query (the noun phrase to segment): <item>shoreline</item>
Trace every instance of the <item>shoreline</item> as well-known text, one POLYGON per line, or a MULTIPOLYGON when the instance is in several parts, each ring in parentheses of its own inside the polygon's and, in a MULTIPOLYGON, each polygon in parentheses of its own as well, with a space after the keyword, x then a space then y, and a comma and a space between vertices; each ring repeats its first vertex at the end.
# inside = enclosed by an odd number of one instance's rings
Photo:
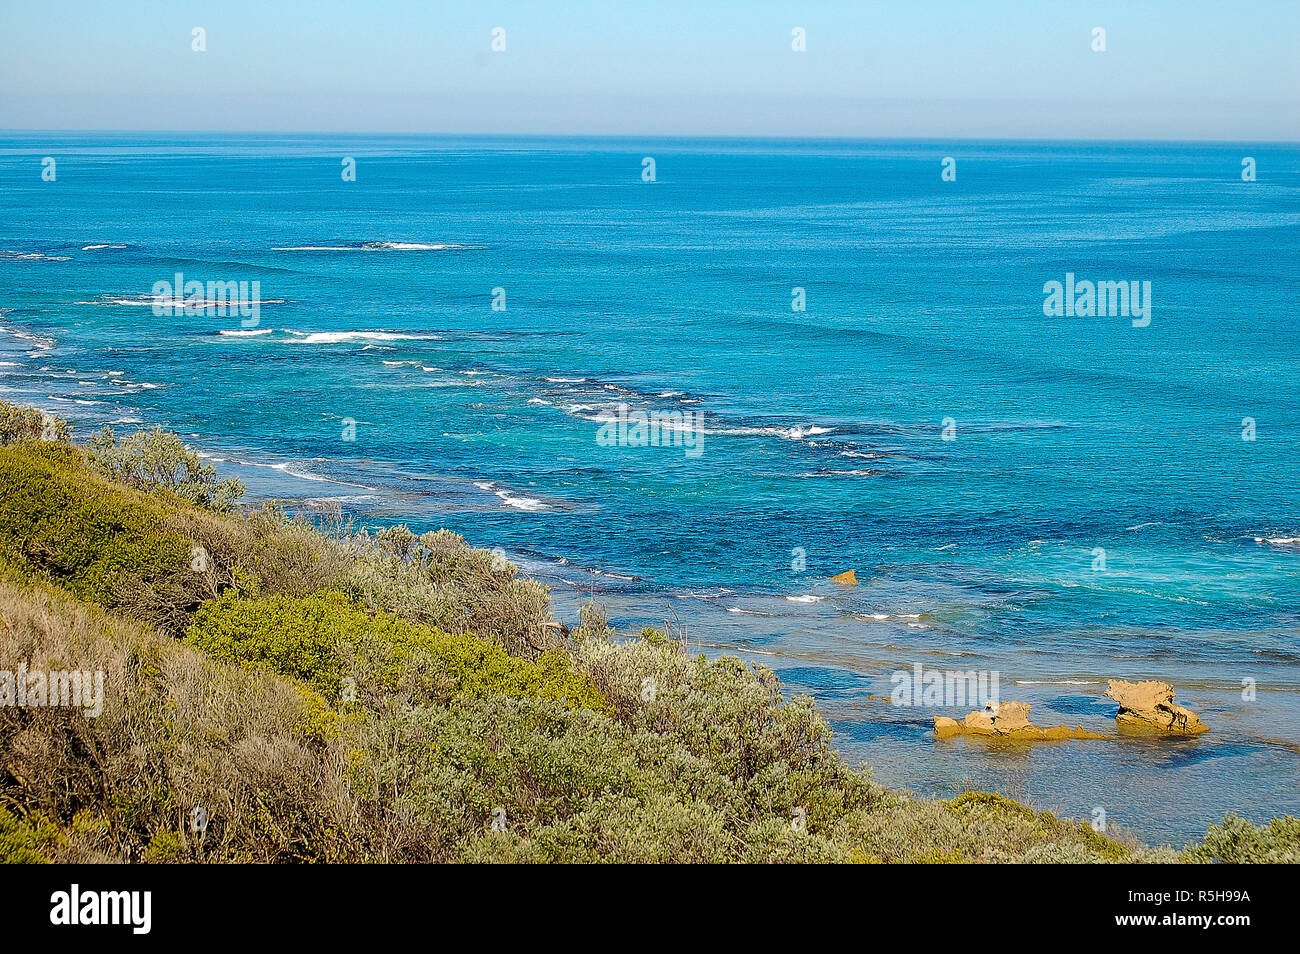
MULTIPOLYGON (((921 792, 913 777, 902 775, 896 777, 898 789, 925 795, 959 796, 979 769, 967 761, 988 756, 1001 745, 1011 752, 1024 745, 1062 747, 1087 743, 1076 741, 1011 743, 974 738, 934 739, 932 719, 937 715, 963 718, 965 709, 891 707, 888 702, 890 668, 887 651, 893 640, 882 641, 873 657, 879 665, 865 664, 861 653, 840 657, 823 649, 765 649, 755 643, 753 629, 755 617, 718 610, 719 601, 749 599, 769 604, 774 611, 760 616, 776 628, 808 620, 805 612, 830 608, 844 591, 825 580, 819 581, 825 596, 806 603, 778 593, 674 594, 640 577, 596 570, 596 600, 609 610, 611 621, 621 632, 663 624, 667 609, 693 605, 709 608, 701 625, 731 624, 735 640, 719 639, 717 633, 699 641, 697 628, 689 644, 710 656, 733 655, 770 666, 781 679, 786 697, 805 691, 836 730, 835 746, 848 759, 861 762, 888 785, 892 778, 878 747, 857 743, 853 729, 866 725, 899 727, 916 757, 917 749, 968 763, 966 772, 950 777, 946 786, 921 792), (807 669, 846 673, 869 684, 844 692, 802 676, 807 669), (636 584, 631 595, 620 590, 620 584, 636 584)), ((1222 721, 1232 699, 1240 696, 1241 688, 1210 679, 1186 679, 1181 664, 1145 664, 1077 670, 1051 678, 1026 677, 1008 680, 1006 697, 1030 701, 1046 720, 1051 710, 1044 705, 1062 696, 1100 698, 1110 678, 1159 678, 1176 684, 1180 700, 1220 719, 1213 732, 1194 741, 1202 750, 1234 752, 1241 744, 1279 749, 1289 756, 1300 756, 1300 684, 1261 687, 1261 693, 1284 694, 1296 733, 1291 739, 1235 727, 1222 721)), ((567 576, 555 571, 574 566, 565 556, 514 552, 480 541, 472 545, 501 552, 520 567, 520 575, 538 580, 552 589, 552 610, 556 618, 573 626, 591 594, 590 579, 580 567, 567 576)), ((1068 786, 1062 774, 1038 773, 1039 786, 1022 779, 1020 789, 1034 792, 1033 802, 1069 818, 1070 811, 1060 811, 1068 786)), ((1178 785, 1176 778, 1160 781, 1163 740, 1111 740, 1117 759, 1126 761, 1125 747, 1134 745, 1153 759, 1148 781, 1155 788, 1178 785)), ((1191 822, 1174 828, 1138 823, 1125 828, 1148 844, 1179 841, 1171 832, 1180 832, 1193 841, 1206 826, 1191 822)), ((923 655, 958 669, 968 669, 981 658, 915 644, 893 657, 923 655)), ((1065 712, 1050 716, 1052 724, 1061 719, 1097 732, 1114 726, 1113 714, 1065 712)), ((1300 813, 1300 797, 1272 812, 1240 812, 1258 823, 1276 815, 1300 813)), ((446 523, 403 520, 393 515, 377 523, 405 523, 432 530, 446 523)), ((264 499, 303 503, 307 498, 270 494, 264 499)), ((1024 655, 1026 647, 1001 647, 1001 656, 1024 655)), ((286 476, 276 465, 258 464, 245 466, 269 469, 286 476)), ((1207 818, 1223 817, 1217 810, 1203 814, 1207 818)), ((311 483, 290 473, 288 479, 311 483)))
MULTIPOLYGON (((1185 738, 1133 738, 1127 741, 1120 732, 1118 737, 1082 736, 1073 740, 1057 737, 1050 737, 1046 740, 1026 744, 1014 737, 992 739, 964 737, 955 740, 940 741, 937 720, 927 726, 927 715, 922 706, 922 711, 906 719, 883 720, 872 719, 870 709, 866 714, 868 719, 855 721, 848 733, 848 746, 842 740, 834 748, 847 757, 852 751, 855 740, 853 729, 866 729, 872 732, 887 732, 891 729, 898 733, 897 741, 915 758, 915 744, 919 740, 930 741, 932 755, 930 761, 943 760, 944 756, 956 756, 963 770, 961 784, 948 786, 949 790, 943 791, 937 785, 927 789, 912 785, 902 785, 892 784, 892 780, 885 776, 892 764, 888 759, 872 758, 865 765, 867 779, 873 780, 878 784, 883 783, 889 798, 908 799, 922 797, 938 798, 934 805, 966 805, 961 799, 970 799, 964 793, 973 793, 970 797, 993 800, 998 806, 1006 801, 1004 795, 991 795, 978 793, 1012 793, 1020 802, 1028 802, 1032 805, 1052 805, 1058 814, 1052 824, 1081 824, 1085 830, 1087 823, 1076 823, 1070 819, 1088 818, 1089 811, 1078 811, 1067 796, 1066 786, 1061 784, 1060 777, 1054 776, 1048 765, 1054 761, 1060 765, 1062 754, 1072 764, 1098 758, 1102 745, 1110 746, 1115 742, 1126 754, 1126 759, 1136 754, 1143 756, 1153 756, 1157 760, 1169 758, 1170 754, 1187 753, 1205 737, 1185 738), (1003 780, 994 785, 972 784, 970 754, 981 753, 1003 760, 1010 758, 1026 764, 1037 764, 1041 771, 1030 771, 1018 782, 1003 780), (1052 779, 1045 789, 1038 783, 1052 779)), ((1106 824, 1113 825, 1108 831, 1125 834, 1126 838, 1135 838, 1137 844, 1157 847, 1140 850, 1164 850, 1157 846, 1176 844, 1187 846, 1196 846, 1195 837, 1175 838, 1153 836, 1154 832, 1138 820, 1134 823, 1119 811, 1112 811, 1107 806, 1114 803, 1100 802, 1090 811, 1094 819, 1113 815, 1106 824)), ((845 710, 834 703, 828 704, 824 693, 815 704, 812 698, 803 704, 798 697, 798 680, 790 680, 788 669, 777 665, 772 668, 772 673, 780 682, 773 681, 769 684, 773 690, 780 684, 783 691, 780 696, 771 697, 771 701, 778 701, 783 696, 785 700, 784 706, 791 713, 799 711, 801 706, 817 706, 810 712, 820 712, 829 726, 839 732, 842 724, 841 717, 845 710)), ((311 606, 311 599, 336 600, 330 612, 343 611, 354 613, 357 625, 365 630, 377 624, 376 617, 368 616, 362 608, 354 603, 348 603, 348 598, 341 593, 312 597, 303 606, 311 606)), ((220 606, 229 606, 233 611, 242 602, 252 609, 260 605, 255 596, 251 601, 239 594, 236 586, 220 598, 201 603, 196 619, 202 620, 205 612, 220 612, 220 606), (212 607, 212 610, 204 611, 202 607, 212 607)), ((618 651, 637 651, 637 645, 646 645, 645 629, 640 639, 632 638, 628 632, 617 632, 602 623, 604 637, 611 648, 624 647, 618 651)), ((727 647, 710 661, 707 654, 699 654, 696 665, 728 667, 728 658, 744 659, 746 654, 742 647, 727 647)), ((59 442, 50 443, 40 441, 25 446, 32 449, 23 452, 23 442, 7 450, 15 450, 18 454, 10 454, 10 463, 5 467, 13 467, 12 460, 22 460, 24 455, 40 454, 39 447, 48 446, 53 451, 60 451, 59 442)), ((1095 776, 1105 780, 1106 789, 1114 797, 1115 793, 1122 792, 1125 780, 1116 778, 1110 773, 1100 772, 1095 776)), ((417 535, 399 526, 400 532, 392 537, 388 534, 379 534, 373 538, 382 541, 386 539, 416 541, 417 535)), ((229 519, 246 523, 249 514, 256 513, 256 507, 247 507, 240 504, 236 515, 229 519)), ((1142 790, 1152 790, 1151 782, 1154 773, 1149 766, 1140 771, 1142 790)), ((673 637, 673 630, 667 626, 657 639, 671 643, 676 638, 689 639, 689 633, 680 633, 673 637)), ((477 560, 493 558, 493 552, 471 547, 464 551, 477 560)), ((420 538, 420 546, 440 546, 437 542, 443 532, 431 533, 420 538)), ((1253 813, 1237 803, 1222 815, 1244 815, 1248 820, 1253 813)), ((788 662, 787 656, 772 653, 762 660, 767 664, 788 662)), ((538 586, 525 572, 514 578, 525 587, 538 586)), ((580 639, 575 650, 579 656, 590 653, 592 647, 580 648, 586 644, 580 639)), ((1269 819, 1277 818, 1282 812, 1271 806, 1265 813, 1269 819)), ((148 506, 157 507, 166 507, 167 494, 148 506)), ((81 450, 75 450, 73 458, 63 458, 70 461, 86 459, 81 450)), ((554 620, 556 600, 552 598, 546 601, 551 608, 549 615, 554 620)), ((1160 802, 1167 810, 1169 801, 1166 792, 1160 792, 1160 802)), ((220 474, 213 473, 203 479, 213 483, 221 480, 220 474)), ((681 646, 685 653, 681 663, 690 658, 689 642, 681 646)), ((251 638, 260 639, 256 625, 250 634, 251 638)), ((761 671, 755 671, 755 676, 762 685, 764 678, 761 671)), ((327 539, 311 533, 323 546, 327 539)), ((831 745, 831 738, 828 733, 823 742, 825 746, 831 745)), ((1079 680, 1069 680, 1069 685, 1079 688, 1079 680)), ((591 699, 602 698, 598 690, 591 689, 595 694, 591 699)), ((111 493, 122 494, 121 484, 117 482, 118 489, 111 493)), ((1205 715, 1214 720, 1217 716, 1208 711, 1205 715)), ((1219 819, 1213 819, 1206 828, 1218 823, 1219 819)), ((876 698, 867 696, 869 702, 879 702, 876 698)), ((1020 806, 1016 811, 1031 811, 1020 806)), ((104 477, 96 477, 95 481, 105 481, 104 477)), ((568 634, 566 629, 563 637, 567 642, 568 634)), ((406 558, 399 558, 401 564, 406 563, 406 558)), ((256 498, 247 502, 256 505, 256 498)), ((172 440, 178 442, 180 438, 173 436, 172 440)), ((542 605, 541 611, 546 614, 546 608, 542 605)), ((1105 704, 1093 699, 1094 704, 1105 704)), ((642 702, 646 699, 642 689, 642 702)), ((975 768, 984 768, 981 763, 975 768)), ((1033 685, 1044 685, 1038 681, 1033 685)), ((1186 765, 1182 774, 1186 776, 1186 765)), ((1027 712, 1023 705, 1020 710, 1027 712)), ((1192 702, 1191 698, 1182 702, 1192 702)), ((243 492, 239 488, 237 495, 243 492)), ((651 702, 655 696, 651 693, 651 702)), ((66 441, 66 434, 61 441, 66 441)), ((1071 788, 1070 795, 1075 794, 1071 788)))
MULTIPOLYGON (((848 594, 824 580, 794 588, 793 594, 762 591, 678 592, 637 575, 577 567, 566 557, 533 549, 506 553, 519 561, 524 574, 551 586, 554 611, 573 623, 585 595, 594 591, 621 628, 660 624, 669 605, 684 611, 697 636, 707 629, 707 639, 697 644, 711 654, 729 654, 769 664, 780 675, 788 694, 803 692, 814 696, 837 732, 836 746, 850 759, 864 761, 906 790, 954 793, 987 767, 954 755, 966 749, 937 747, 928 724, 932 715, 963 717, 959 710, 893 711, 863 701, 888 690, 888 674, 922 657, 943 668, 995 667, 1018 675, 1007 684, 1040 715, 1056 706, 1076 707, 1087 690, 1070 680, 1101 686, 1110 677, 1161 678, 1175 685, 1192 705, 1210 713, 1225 712, 1234 688, 1192 676, 1186 660, 1131 660, 1121 666, 1105 664, 1094 654, 1092 667, 1072 666, 1064 678, 1052 658, 1078 658, 1072 647, 1044 656, 1042 648, 1012 644, 987 646, 947 631, 922 612, 854 613, 835 608, 848 594), (926 761, 938 764, 905 772, 894 771, 896 763, 926 761), (847 691, 839 687, 846 678, 857 687, 847 691), (862 632, 880 634, 864 642, 862 632)), ((299 458, 264 463, 246 460, 240 453, 215 448, 201 453, 223 470, 250 477, 250 498, 283 500, 301 506, 311 501, 333 502, 379 524, 407 523, 432 528, 449 522, 427 513, 416 518, 399 493, 355 481, 293 472, 299 458), (359 492, 331 496, 317 491, 330 486, 359 492)), ((1300 743, 1252 725, 1231 725, 1199 743, 1203 750, 1237 758, 1243 746, 1298 752, 1300 743)), ((1077 790, 1076 770, 1067 765, 1031 769, 1041 802, 1052 803, 1053 792, 1077 790)), ((1185 819, 1173 830, 1155 821, 1129 826, 1148 841, 1177 841, 1180 833, 1194 838, 1206 826, 1185 819)), ((474 488, 483 496, 484 512, 509 512, 494 481, 458 477, 430 479, 474 488)), ((1299 684, 1266 688, 1266 699, 1279 701, 1293 736, 1300 740, 1300 701, 1276 693, 1300 694, 1299 684)), ((1242 813, 1257 820, 1283 813, 1300 813, 1300 806, 1283 801, 1273 810, 1241 807, 1242 813)), ((1162 762, 1151 769, 1149 783, 1160 789, 1179 784, 1162 762)), ((1067 711, 1051 721, 1081 721, 1093 728, 1105 722, 1100 716, 1067 711)), ((1189 664, 1193 670, 1214 665, 1208 660, 1189 664)), ((144 428, 146 423, 130 420, 125 429, 144 428)), ((1103 772, 1112 767, 1103 759, 1095 768, 1103 772)), ((428 499, 423 495, 410 495, 407 503, 428 499)), ((476 545, 486 548, 496 542, 479 540, 476 545)))

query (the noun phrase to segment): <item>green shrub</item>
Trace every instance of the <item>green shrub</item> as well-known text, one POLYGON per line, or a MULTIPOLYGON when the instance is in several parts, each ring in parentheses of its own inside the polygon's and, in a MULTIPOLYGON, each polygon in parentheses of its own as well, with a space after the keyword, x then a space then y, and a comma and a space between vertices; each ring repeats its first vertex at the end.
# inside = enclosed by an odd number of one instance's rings
POLYGON ((388 527, 370 540, 363 539, 352 548, 353 559, 338 577, 337 588, 372 611, 390 613, 455 634, 476 634, 498 641, 513 655, 534 658, 543 653, 563 647, 564 642, 550 619, 549 593, 544 586, 530 579, 517 578, 517 568, 496 554, 469 546, 460 535, 444 530, 426 533, 418 537, 405 526, 388 527))
POLYGON ((360 701, 378 702, 381 697, 409 699, 416 702, 460 698, 481 699, 495 695, 558 700, 577 708, 604 709, 604 702, 587 677, 575 670, 569 658, 560 652, 545 653, 534 661, 510 656, 501 646, 469 635, 447 634, 386 613, 371 615, 338 592, 304 597, 273 596, 247 600, 231 592, 201 606, 187 635, 188 641, 213 657, 255 668, 264 668, 301 681, 332 703, 342 699, 345 676, 353 680, 360 701))
POLYGON ((44 815, 37 814, 25 819, 19 819, 6 809, 0 806, 0 864, 43 864, 51 862, 47 853, 61 844, 63 837, 55 826, 44 815))
POLYGON ((47 414, 35 408, 15 405, 0 401, 0 446, 21 441, 48 441, 66 444, 70 441, 70 427, 66 421, 56 416, 47 414))
POLYGON ((199 575, 189 570, 193 544, 169 528, 163 504, 102 479, 86 470, 84 454, 72 447, 48 443, 19 443, 0 448, 0 553, 13 568, 61 584, 77 595, 104 605, 122 608, 148 622, 170 628, 178 628, 186 611, 198 603, 204 588, 199 575))
POLYGON ((339 644, 353 632, 349 621, 339 613, 347 611, 346 599, 325 596, 306 599, 278 596, 257 600, 242 599, 236 593, 227 593, 218 600, 206 602, 200 606, 186 634, 187 641, 214 658, 279 673, 304 682, 326 699, 337 700, 341 691, 343 670, 339 644))
POLYGON ((1300 863, 1300 818, 1286 816, 1272 819, 1267 825, 1256 826, 1232 813, 1226 815, 1221 825, 1210 826, 1202 844, 1186 849, 1183 861, 1202 862, 1290 864, 1300 863))
POLYGON ((976 812, 1005 813, 1030 818, 1036 814, 1033 810, 1004 796, 994 793, 971 791, 958 796, 950 802, 951 809, 958 814, 969 815, 976 812))
POLYGON ((184 853, 184 847, 180 835, 174 831, 161 831, 151 839, 144 852, 144 860, 148 863, 168 863, 180 860, 184 853))
POLYGON ((112 428, 105 428, 92 436, 89 448, 94 467, 112 480, 143 490, 163 488, 189 503, 218 512, 228 512, 245 491, 242 482, 234 478, 220 480, 213 466, 203 463, 196 451, 186 446, 176 434, 157 427, 149 431, 142 430, 118 440, 112 428))
MULTIPOLYGON (((1050 844, 1062 849, 1061 858, 1077 856, 1087 861, 1094 862, 1127 860, 1131 852, 1127 846, 1096 831, 1091 825, 1058 817, 1049 812, 1040 812, 999 794, 971 790, 947 803, 952 814, 967 820, 985 819, 993 821, 1022 823, 1028 831, 1044 839, 1050 839, 1050 844)), ((1040 845, 1033 857, 1024 857, 1023 861, 1047 863, 1073 863, 1065 860, 1049 862, 1050 851, 1040 845)))
POLYGON ((1090 851, 1086 847, 1076 844, 1059 844, 1051 842, 1046 842, 1029 848, 1019 859, 1021 863, 1032 864, 1100 864, 1115 859, 1090 851))

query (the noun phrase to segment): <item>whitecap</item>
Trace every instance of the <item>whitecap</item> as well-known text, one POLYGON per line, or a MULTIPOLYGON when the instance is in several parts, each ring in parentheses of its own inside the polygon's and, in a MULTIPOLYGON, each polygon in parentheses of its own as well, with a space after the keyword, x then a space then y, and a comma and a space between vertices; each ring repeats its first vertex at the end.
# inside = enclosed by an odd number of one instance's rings
POLYGON ((14 260, 31 261, 69 261, 71 257, 65 256, 54 256, 39 252, 33 252, 25 253, 9 250, 0 250, 0 258, 6 258, 14 260))
POLYGON ((315 482, 321 482, 350 487, 378 493, 379 488, 363 485, 348 481, 331 478, 311 471, 304 466, 312 463, 329 461, 327 458, 311 458, 300 460, 292 460, 274 463, 221 456, 203 451, 198 451, 199 458, 216 463, 226 463, 240 466, 274 470, 295 478, 315 482))
POLYGON ((367 330, 356 330, 329 332, 301 332, 291 330, 287 333, 295 337, 285 340, 293 344, 332 344, 356 341, 439 340, 439 335, 367 330))
POLYGON ((429 251, 455 249, 463 246, 446 243, 426 243, 381 241, 347 245, 323 246, 297 246, 273 247, 273 251, 429 251))
MULTIPOLYGON (((499 489, 493 481, 476 481, 472 484, 479 489, 493 494, 500 499, 507 506, 524 511, 533 512, 549 508, 544 501, 534 498, 513 495, 509 490, 499 489)), ((618 574, 607 574, 616 576, 618 574)))
POLYGON ((795 476, 805 479, 848 476, 859 477, 879 476, 887 472, 877 469, 826 469, 821 471, 800 473, 795 476))

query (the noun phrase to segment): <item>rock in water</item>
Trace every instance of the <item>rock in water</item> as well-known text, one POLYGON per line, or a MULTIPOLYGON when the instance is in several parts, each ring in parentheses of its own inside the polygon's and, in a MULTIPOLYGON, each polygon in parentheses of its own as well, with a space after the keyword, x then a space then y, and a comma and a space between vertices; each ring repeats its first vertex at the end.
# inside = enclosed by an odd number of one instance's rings
POLYGON ((1121 680, 1109 680, 1106 696, 1119 703, 1120 710, 1116 717, 1117 723, 1127 728, 1156 729, 1166 734, 1183 735, 1195 735, 1209 730, 1196 713, 1172 702, 1175 695, 1172 685, 1152 680, 1137 682, 1121 680))
POLYGON ((1029 704, 1016 701, 1008 701, 995 706, 990 704, 984 711, 974 711, 968 714, 962 722, 946 717, 934 717, 936 739, 961 735, 974 735, 1018 740, 1041 741, 1072 739, 1101 739, 1107 737, 1085 730, 1080 726, 1070 729, 1063 725, 1049 728, 1040 727, 1029 722, 1028 716, 1031 709, 1029 704))
POLYGON ((831 577, 830 581, 840 585, 844 585, 849 586, 858 584, 855 571, 851 569, 847 571, 831 577))

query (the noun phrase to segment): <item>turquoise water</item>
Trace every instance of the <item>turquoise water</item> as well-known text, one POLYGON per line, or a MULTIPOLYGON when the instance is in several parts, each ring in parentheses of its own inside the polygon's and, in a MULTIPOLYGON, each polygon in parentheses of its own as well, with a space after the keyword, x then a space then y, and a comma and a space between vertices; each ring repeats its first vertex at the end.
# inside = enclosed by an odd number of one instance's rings
POLYGON ((562 618, 593 594, 631 628, 678 616, 703 651, 735 650, 778 669, 789 688, 818 696, 848 757, 867 760, 880 780, 927 794, 993 787, 1080 818, 1104 807, 1109 823, 1179 844, 1232 809, 1257 820, 1300 809, 1300 326, 1300 148, 1275 145, 245 137, 5 134, 0 143, 0 398, 36 404, 72 419, 82 437, 102 424, 174 427, 256 495, 338 501, 363 521, 451 527, 550 582, 562 618), (1113 725, 1105 678, 1164 678, 1216 731, 1192 741, 1070 743, 1023 749, 934 741, 930 719, 971 709, 891 706, 891 672, 923 667, 999 671, 1002 697, 1027 700, 1040 724, 1113 725), (1126 316, 1045 318, 1043 285, 1081 279, 1151 282, 1151 323, 1139 328, 1126 316), (155 315, 152 288, 180 271, 189 280, 259 282, 258 317, 155 315), (596 432, 618 408, 703 414, 701 450, 601 445, 596 432), (851 568, 860 584, 840 589, 827 578, 851 568), (1256 159, 1258 181, 1241 181, 1242 157, 1256 159), (957 181, 941 180, 942 157, 957 159, 957 181), (356 158, 356 182, 342 180, 342 158, 356 158), (56 181, 41 180, 44 156, 56 159, 56 181), (655 158, 656 182, 641 179, 645 156, 655 158))

